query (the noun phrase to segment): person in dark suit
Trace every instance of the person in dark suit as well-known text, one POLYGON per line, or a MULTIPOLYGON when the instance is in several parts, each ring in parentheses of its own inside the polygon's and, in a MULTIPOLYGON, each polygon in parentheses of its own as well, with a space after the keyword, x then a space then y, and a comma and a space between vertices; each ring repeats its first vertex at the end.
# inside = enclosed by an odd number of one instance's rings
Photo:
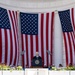
POLYGON ((36 52, 36 56, 33 57, 32 62, 32 66, 35 67, 42 67, 42 60, 41 55, 40 57, 38 52, 36 52))
POLYGON ((41 56, 40 57, 38 52, 36 52, 36 56, 33 57, 33 59, 42 59, 41 56))

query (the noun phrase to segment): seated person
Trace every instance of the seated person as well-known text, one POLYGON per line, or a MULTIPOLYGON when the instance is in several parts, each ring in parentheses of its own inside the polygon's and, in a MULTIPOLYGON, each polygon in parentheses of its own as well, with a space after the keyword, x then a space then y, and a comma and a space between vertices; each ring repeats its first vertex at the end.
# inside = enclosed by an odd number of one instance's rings
POLYGON ((56 67, 53 63, 52 68, 52 70, 56 70, 56 67))
POLYGON ((62 64, 59 64, 59 67, 63 67, 62 64))
POLYGON ((71 64, 70 62, 69 67, 73 67, 72 62, 71 64))
POLYGON ((63 65, 61 64, 58 65, 60 66, 56 69, 59 70, 63 69, 63 65))

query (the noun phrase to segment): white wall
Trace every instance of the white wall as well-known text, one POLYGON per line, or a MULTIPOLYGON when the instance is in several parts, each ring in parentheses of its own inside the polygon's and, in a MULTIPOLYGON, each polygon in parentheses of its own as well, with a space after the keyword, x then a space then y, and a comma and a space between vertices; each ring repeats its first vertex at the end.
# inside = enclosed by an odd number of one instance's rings
POLYGON ((8 9, 21 11, 24 12, 49 12, 54 11, 55 13, 55 21, 54 34, 54 38, 55 36, 54 41, 54 49, 53 56, 54 60, 53 61, 56 66, 59 66, 57 65, 61 63, 62 64, 63 63, 64 65, 65 67, 65 62, 64 64, 63 61, 64 61, 63 58, 63 54, 60 54, 64 51, 62 51, 63 49, 63 45, 62 47, 63 42, 62 40, 62 36, 61 32, 62 34, 61 28, 60 19, 59 21, 58 11, 63 10, 65 10, 71 8, 75 6, 75 0, 64 0, 58 1, 60 0, 53 2, 55 1, 51 1, 51 2, 47 0, 48 1, 43 2, 43 1, 40 2, 39 0, 38 2, 36 1, 32 2, 28 0, 28 1, 21 0, 23 1, 19 0, 0 0, 0 7, 3 7, 8 9))

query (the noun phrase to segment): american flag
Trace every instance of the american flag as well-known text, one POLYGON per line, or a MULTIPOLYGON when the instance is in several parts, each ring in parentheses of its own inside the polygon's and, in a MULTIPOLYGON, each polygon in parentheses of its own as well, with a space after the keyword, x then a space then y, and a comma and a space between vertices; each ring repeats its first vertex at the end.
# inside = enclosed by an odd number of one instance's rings
POLYGON ((17 11, 6 10, 6 9, 0 7, 0 63, 4 63, 4 64, 16 66, 18 62, 18 26, 17 15, 17 11))
POLYGON ((54 12, 48 13, 26 13, 20 12, 20 16, 21 28, 21 32, 22 36, 21 34, 22 38, 21 36, 22 42, 22 51, 25 50, 27 51, 25 53, 22 57, 23 62, 22 63, 25 68, 25 65, 29 67, 31 66, 31 61, 33 57, 34 55, 35 57, 36 51, 38 51, 40 56, 42 57, 43 63, 44 66, 48 66, 48 64, 52 64, 52 55, 49 55, 49 57, 47 51, 50 51, 52 54, 53 50, 53 37, 54 29, 53 31, 54 23, 54 12))
POLYGON ((70 9, 72 10, 59 11, 59 15, 61 23, 63 35, 64 44, 63 42, 65 49, 65 53, 66 65, 69 65, 70 63, 75 64, 75 30, 74 17, 74 12, 75 14, 74 9, 70 9))

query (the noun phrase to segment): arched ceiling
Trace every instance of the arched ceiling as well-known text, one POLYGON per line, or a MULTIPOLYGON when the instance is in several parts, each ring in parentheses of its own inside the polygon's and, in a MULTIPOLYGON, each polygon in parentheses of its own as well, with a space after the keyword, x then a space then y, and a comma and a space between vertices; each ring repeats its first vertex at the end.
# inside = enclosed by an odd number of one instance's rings
POLYGON ((26 12, 28 9, 28 11, 31 10, 29 11, 33 10, 33 11, 37 9, 39 11, 40 10, 41 12, 41 9, 47 11, 45 10, 51 9, 52 11, 55 10, 60 10, 65 9, 63 10, 70 8, 71 7, 75 7, 75 0, 0 0, 0 6, 3 7, 7 7, 8 9, 13 8, 15 11, 15 9, 22 10, 24 11, 26 8, 26 12))
MULTIPOLYGON (((57 0, 20 0, 22 1, 59 1, 57 0)), ((18 0, 18 1, 19 1, 19 0, 18 0)))

